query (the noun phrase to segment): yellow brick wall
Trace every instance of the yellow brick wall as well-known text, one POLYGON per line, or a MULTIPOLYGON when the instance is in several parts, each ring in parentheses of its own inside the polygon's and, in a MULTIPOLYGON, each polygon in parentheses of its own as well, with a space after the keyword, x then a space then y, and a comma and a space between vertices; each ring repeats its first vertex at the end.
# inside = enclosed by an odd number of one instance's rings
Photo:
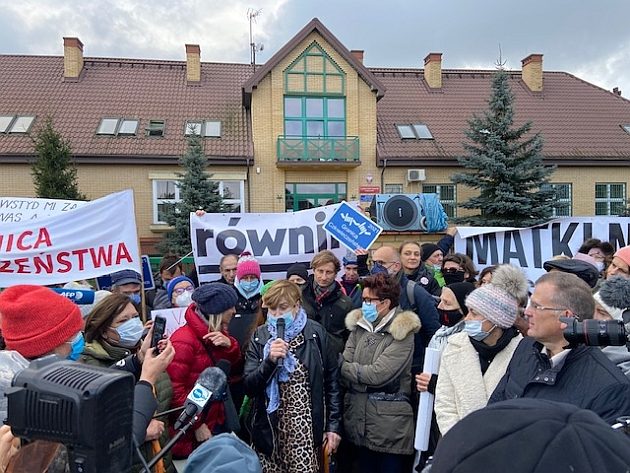
POLYGON ((79 48, 72 46, 64 46, 64 76, 70 78, 78 78, 82 70, 84 62, 83 57, 83 53, 79 48))
POLYGON ((256 166, 260 168, 260 173, 251 173, 251 212, 281 212, 285 210, 284 191, 286 182, 309 182, 318 183, 345 182, 348 186, 348 197, 358 196, 358 185, 366 185, 365 176, 369 173, 375 176, 379 173, 376 168, 376 99, 375 95, 349 64, 315 32, 302 42, 264 78, 252 94, 252 122, 256 166), (348 170, 333 170, 329 168, 302 170, 277 169, 277 139, 284 131, 283 99, 284 95, 284 70, 315 40, 346 74, 346 132, 348 136, 359 136, 361 166, 348 170))

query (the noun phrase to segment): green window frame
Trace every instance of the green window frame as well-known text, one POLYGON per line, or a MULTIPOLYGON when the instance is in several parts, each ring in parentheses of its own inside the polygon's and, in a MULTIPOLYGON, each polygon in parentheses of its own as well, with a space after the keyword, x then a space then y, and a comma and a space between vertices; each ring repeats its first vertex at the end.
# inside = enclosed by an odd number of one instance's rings
POLYGON ((553 206, 552 217, 557 217, 572 216, 572 183, 549 183, 541 186, 541 190, 546 190, 551 189, 555 190, 557 198, 557 204, 553 206))
POLYGON ((343 97, 284 96, 284 137, 306 137, 313 138, 346 137, 346 103, 343 97))
POLYGON ((328 205, 340 202, 347 199, 347 183, 285 183, 285 211, 296 211, 328 205))
POLYGON ((307 47, 303 53, 290 64, 284 72, 284 89, 287 94, 292 93, 301 95, 305 94, 326 95, 345 95, 345 73, 324 50, 315 40, 307 47))
POLYGON ((619 215, 624 212, 626 205, 626 183, 595 183, 595 215, 619 215))

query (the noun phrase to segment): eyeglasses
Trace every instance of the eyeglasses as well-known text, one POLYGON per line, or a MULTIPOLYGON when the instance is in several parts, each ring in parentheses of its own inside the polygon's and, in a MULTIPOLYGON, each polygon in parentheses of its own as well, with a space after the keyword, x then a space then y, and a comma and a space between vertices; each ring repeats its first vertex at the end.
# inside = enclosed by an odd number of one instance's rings
POLYGON ((385 266, 393 264, 396 262, 387 262, 380 260, 373 260, 373 264, 382 266, 387 267, 385 266))
POLYGON ((530 300, 528 304, 528 306, 537 311, 561 311, 568 310, 565 308, 560 308, 548 307, 540 305, 530 300))
POLYGON ((460 272, 466 272, 462 269, 454 268, 446 268, 441 271, 444 273, 452 274, 460 272))
POLYGON ((177 288, 173 290, 173 293, 177 295, 180 295, 184 293, 185 292, 193 292, 194 290, 194 286, 190 285, 182 288, 177 288))
POLYGON ((370 305, 378 301, 379 302, 383 302, 383 299, 379 298, 362 298, 362 301, 367 304, 371 304, 370 305))

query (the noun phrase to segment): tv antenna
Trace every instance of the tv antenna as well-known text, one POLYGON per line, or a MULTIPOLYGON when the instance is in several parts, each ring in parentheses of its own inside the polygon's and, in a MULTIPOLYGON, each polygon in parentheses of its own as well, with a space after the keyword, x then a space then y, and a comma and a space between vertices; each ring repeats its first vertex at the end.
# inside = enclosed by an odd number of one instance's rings
POLYGON ((247 16, 249 23, 250 54, 250 63, 255 71, 256 65, 256 52, 263 52, 264 46, 262 43, 258 43, 258 44, 254 42, 252 26, 256 22, 258 17, 262 14, 262 9, 255 10, 252 8, 247 9, 247 16))

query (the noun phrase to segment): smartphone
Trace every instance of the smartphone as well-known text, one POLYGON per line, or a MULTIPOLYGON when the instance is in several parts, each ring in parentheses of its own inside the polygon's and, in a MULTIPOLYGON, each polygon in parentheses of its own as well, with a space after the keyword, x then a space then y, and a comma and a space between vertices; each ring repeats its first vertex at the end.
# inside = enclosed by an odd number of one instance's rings
POLYGON ((166 329, 166 318, 162 316, 156 316, 154 320, 153 327, 153 334, 151 342, 151 347, 155 349, 155 355, 159 354, 159 350, 158 343, 163 337, 165 333, 166 329))

